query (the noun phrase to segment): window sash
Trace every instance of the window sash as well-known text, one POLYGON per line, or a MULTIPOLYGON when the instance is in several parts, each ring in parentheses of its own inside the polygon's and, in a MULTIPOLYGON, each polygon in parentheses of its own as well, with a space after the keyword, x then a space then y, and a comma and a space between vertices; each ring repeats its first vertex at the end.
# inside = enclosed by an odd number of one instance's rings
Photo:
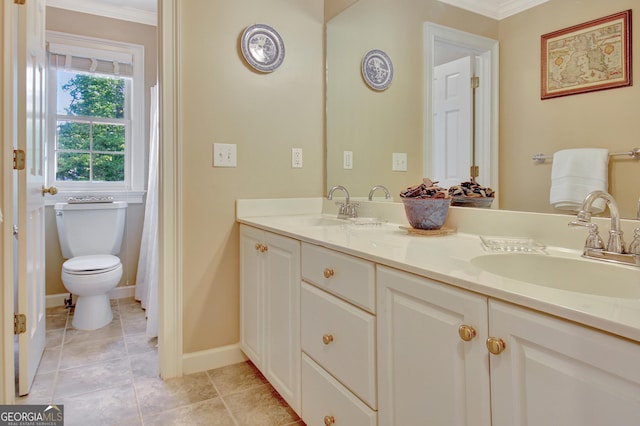
MULTIPOLYGON (((50 67, 48 87, 49 96, 48 105, 49 114, 48 133, 48 164, 47 179, 48 185, 56 185, 62 198, 65 193, 98 193, 137 192, 144 191, 146 181, 145 152, 145 131, 147 124, 145 111, 144 72, 144 46, 140 45, 52 31, 47 31, 47 40, 49 46, 56 45, 71 49, 68 51, 55 53, 69 53, 79 57, 85 56, 102 57, 107 63, 107 71, 110 65, 112 71, 114 59, 120 63, 120 73, 117 77, 126 77, 127 91, 125 110, 129 121, 126 127, 125 176, 125 183, 120 182, 56 181, 56 163, 57 111, 56 99, 57 95, 57 74, 55 67, 50 67), (127 77, 123 71, 125 63, 131 63, 132 75, 127 77), (90 56, 77 53, 77 51, 92 52, 90 56)), ((78 120, 79 116, 60 115, 66 120, 78 120)), ((110 72, 95 72, 96 77, 110 72)), ((108 118, 106 122, 114 122, 118 119, 108 118)), ((98 117, 90 118, 99 121, 98 117)))

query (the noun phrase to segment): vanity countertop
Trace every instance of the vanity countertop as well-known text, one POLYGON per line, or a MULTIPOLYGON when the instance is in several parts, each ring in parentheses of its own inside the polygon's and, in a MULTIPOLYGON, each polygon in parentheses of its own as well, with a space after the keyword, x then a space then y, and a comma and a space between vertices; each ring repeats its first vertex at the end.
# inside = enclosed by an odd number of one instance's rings
MULTIPOLYGON (((304 209, 283 214, 270 211, 264 215, 251 216, 246 209, 238 207, 238 222, 287 236, 408 272, 491 297, 543 312, 640 342, 640 299, 627 299, 594 295, 545 287, 495 275, 480 269, 471 264, 471 259, 489 253, 483 248, 478 234, 466 233, 458 231, 449 235, 425 236, 410 234, 397 223, 384 223, 375 227, 350 224, 310 224, 314 222, 321 223, 323 219, 336 217, 309 212, 304 209)), ((580 251, 547 245, 547 252, 555 256, 581 259, 585 262, 598 262, 580 258, 580 251)), ((640 270, 638 270, 638 284, 640 287, 640 270)))

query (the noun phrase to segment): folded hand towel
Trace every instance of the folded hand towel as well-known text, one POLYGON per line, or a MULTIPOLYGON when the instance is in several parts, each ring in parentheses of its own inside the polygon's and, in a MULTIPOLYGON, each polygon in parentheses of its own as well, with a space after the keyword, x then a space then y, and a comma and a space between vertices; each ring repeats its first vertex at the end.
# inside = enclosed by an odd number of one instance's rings
MULTIPOLYGON (((587 194, 595 190, 608 191, 608 168, 609 154, 607 149, 589 148, 571 149, 558 151, 554 155, 551 176, 550 203, 556 208, 564 210, 579 211, 583 201, 587 194)), ((596 200, 593 205, 592 212, 597 213, 602 212, 606 206, 604 200, 596 200)))

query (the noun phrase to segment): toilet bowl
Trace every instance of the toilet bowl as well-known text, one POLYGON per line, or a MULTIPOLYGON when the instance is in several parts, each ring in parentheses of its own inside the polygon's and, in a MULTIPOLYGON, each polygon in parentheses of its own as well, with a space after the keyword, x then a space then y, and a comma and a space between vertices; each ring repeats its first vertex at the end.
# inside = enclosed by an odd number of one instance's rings
POLYGON ((64 262, 62 270, 62 280, 65 287, 69 292, 77 296, 72 323, 73 327, 80 330, 94 330, 105 326, 111 322, 113 318, 108 292, 117 286, 123 274, 123 268, 119 258, 112 255, 91 255, 89 256, 77 256, 64 262))
POLYGON ((123 239, 127 203, 117 201, 104 203, 57 203, 55 207, 58 235, 63 257, 67 260, 63 263, 61 278, 66 289, 76 297, 76 301, 72 324, 74 328, 81 330, 94 330, 105 326, 111 322, 113 317, 108 293, 117 286, 123 275, 123 265, 118 257, 123 239))

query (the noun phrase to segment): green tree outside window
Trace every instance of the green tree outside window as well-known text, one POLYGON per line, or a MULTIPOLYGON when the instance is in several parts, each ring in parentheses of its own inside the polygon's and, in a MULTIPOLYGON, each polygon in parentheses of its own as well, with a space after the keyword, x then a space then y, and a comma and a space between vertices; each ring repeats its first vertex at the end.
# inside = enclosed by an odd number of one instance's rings
POLYGON ((68 100, 68 104, 63 108, 65 114, 58 114, 56 149, 57 162, 56 177, 58 181, 108 182, 123 182, 125 178, 125 158, 126 130, 125 109, 126 83, 124 79, 112 78, 77 73, 65 83, 59 86, 58 95, 68 100))

